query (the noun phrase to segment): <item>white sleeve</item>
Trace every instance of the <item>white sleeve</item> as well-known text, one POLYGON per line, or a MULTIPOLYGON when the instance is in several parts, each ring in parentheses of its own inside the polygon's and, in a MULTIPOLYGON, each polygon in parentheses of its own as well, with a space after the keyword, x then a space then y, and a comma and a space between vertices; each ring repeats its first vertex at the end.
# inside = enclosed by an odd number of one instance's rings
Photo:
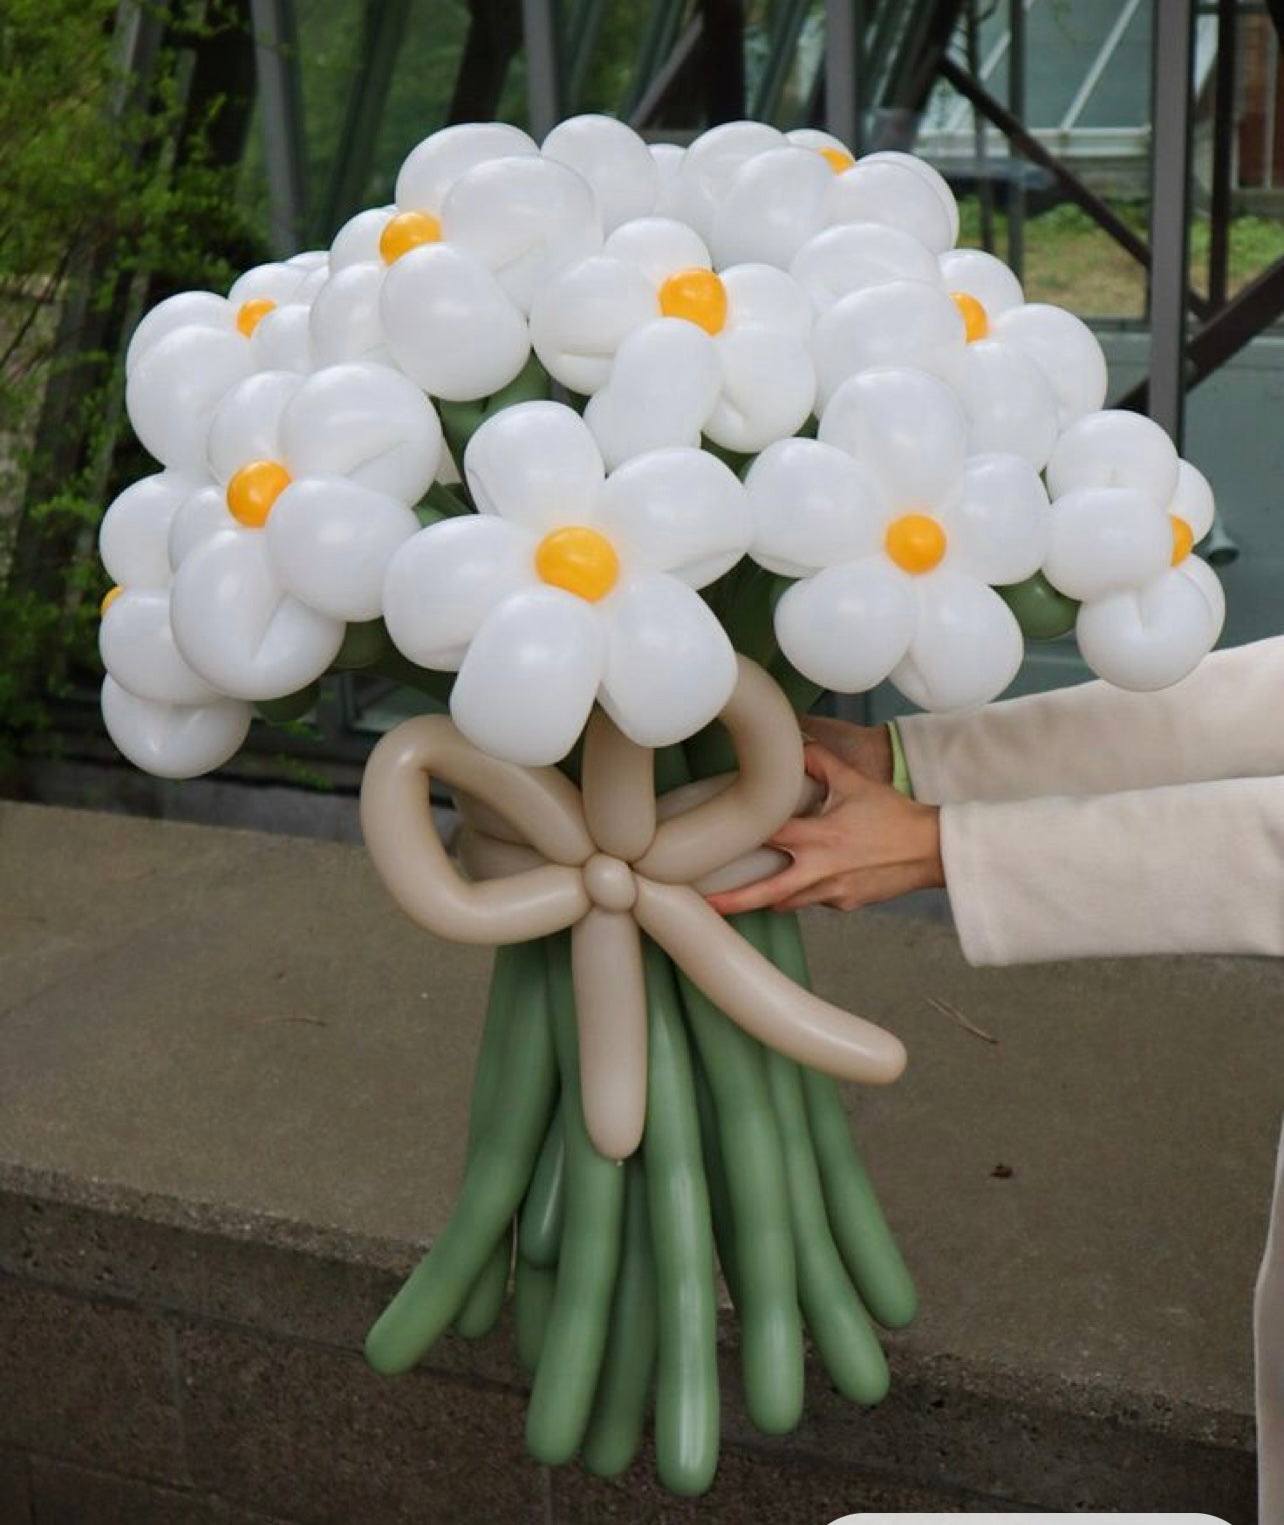
POLYGON ((992 803, 945 804, 941 810, 941 846, 947 888, 964 956, 973 964, 1006 964, 1101 956, 1185 953, 1284 955, 1284 776, 1203 782, 1085 798, 1054 798, 992 803))
POLYGON ((1155 693, 1131 693, 1099 681, 1003 702, 961 715, 929 714, 909 716, 897 722, 916 798, 928 803, 1097 794, 1221 778, 1264 776, 1284 772, 1284 636, 1213 653, 1184 681, 1155 693))

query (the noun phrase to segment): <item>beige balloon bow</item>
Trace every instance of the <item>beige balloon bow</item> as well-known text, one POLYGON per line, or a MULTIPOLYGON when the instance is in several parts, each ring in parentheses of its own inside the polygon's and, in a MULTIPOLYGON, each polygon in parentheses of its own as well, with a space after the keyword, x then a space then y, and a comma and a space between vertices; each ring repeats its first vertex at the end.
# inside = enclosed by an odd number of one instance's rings
POLYGON ((368 849, 389 890, 410 918, 447 940, 494 945, 528 940, 570 928, 586 1127, 600 1153, 622 1160, 641 1142, 646 1107, 647 1017, 640 930, 655 940, 716 1005, 751 1035, 799 1062, 857 1082, 887 1083, 900 1076, 907 1055, 895 1036, 812 995, 755 950, 707 904, 701 892, 758 877, 765 869, 759 847, 797 809, 805 778, 797 722, 784 694, 762 669, 742 658, 736 689, 720 717, 734 741, 741 767, 724 787, 690 786, 656 804, 652 752, 626 739, 601 708, 594 711, 584 737, 581 790, 553 767, 527 767, 498 760, 473 747, 446 717, 420 717, 403 723, 380 742, 368 762, 361 793, 361 820, 368 849), (461 854, 471 881, 455 872, 433 823, 427 778, 453 786, 469 824, 461 854))

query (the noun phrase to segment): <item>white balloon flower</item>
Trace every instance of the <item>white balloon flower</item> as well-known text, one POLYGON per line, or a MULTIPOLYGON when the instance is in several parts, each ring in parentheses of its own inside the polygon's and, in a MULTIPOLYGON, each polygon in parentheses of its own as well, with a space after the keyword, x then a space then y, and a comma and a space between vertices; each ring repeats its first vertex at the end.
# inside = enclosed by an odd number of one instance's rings
POLYGON ((756 525, 752 557, 773 572, 800 579, 784 593, 776 608, 775 628, 782 652, 801 673, 826 687, 847 693, 867 690, 888 677, 911 700, 927 710, 957 709, 989 701, 1009 684, 1021 663, 1023 644, 1017 621, 992 586, 1018 582, 1038 571, 1047 547, 1049 504, 1038 475, 1023 458, 1009 454, 967 454, 967 420, 959 401, 941 381, 921 371, 888 369, 855 377, 840 389, 821 418, 818 440, 782 440, 761 454, 745 482, 756 525))
POLYGON ((972 423, 971 437, 973 449, 1012 451, 1024 455, 1039 470, 1045 466, 1059 435, 1078 419, 1103 407, 1108 383, 1106 359, 1096 338, 1080 319, 1053 304, 1027 303, 1019 280, 1002 261, 978 249, 953 249, 939 257, 942 282, 964 318, 967 343, 961 389, 972 423))
MULTIPOLYGON (((704 176, 705 199, 713 205, 708 238, 717 265, 760 260, 787 269, 801 248, 827 226, 867 222, 905 232, 937 255, 950 248, 958 236, 958 212, 954 196, 937 170, 911 155, 886 150, 856 160, 841 141, 825 133, 804 129, 780 136, 776 146, 748 154, 727 174, 732 162, 724 151, 718 162, 725 184, 711 171, 704 176)), ((699 163, 700 139, 696 140, 687 157, 699 163)))
POLYGON ((955 249, 937 257, 906 233, 865 223, 827 229, 802 248, 790 268, 818 311, 812 345, 822 406, 849 377, 885 365, 909 365, 936 375, 954 388, 968 412, 970 450, 1021 454, 1039 471, 1046 465, 1059 435, 1083 414, 1101 407, 1107 384, 1107 366, 1097 339, 1077 317, 1053 305, 1026 303, 1018 280, 1002 262, 979 250, 955 249))
POLYGON ((1214 514, 1213 492, 1201 472, 1181 459, 1164 430, 1142 415, 1113 410, 1091 413, 1072 426, 1059 442, 1046 469, 1052 504, 1050 549, 1042 571, 1056 589, 1081 602, 1075 633, 1084 660, 1097 674, 1122 688, 1145 691, 1168 686, 1188 674, 1216 643, 1225 617, 1225 597, 1215 572, 1191 550, 1212 526, 1214 514))
POLYGON ((209 449, 214 484, 192 493, 172 517, 168 545, 175 572, 171 603, 174 636, 183 657, 209 683, 238 698, 261 701, 294 693, 322 674, 338 652, 347 624, 378 617, 383 576, 391 553, 420 527, 413 509, 438 470, 441 428, 429 403, 410 381, 383 366, 351 365, 328 367, 305 379, 278 372, 253 377, 231 392, 211 422, 209 449))
POLYGON ((641 218, 619 227, 604 243, 601 253, 566 269, 538 295, 531 311, 531 337, 537 356, 556 380, 594 400, 585 416, 609 465, 664 444, 697 444, 702 430, 718 445, 749 453, 798 430, 810 413, 816 392, 809 347, 812 314, 806 295, 787 273, 764 265, 742 265, 715 274, 707 247, 688 226, 668 218, 641 218))
POLYGON ((204 291, 181 293, 158 304, 143 319, 132 337, 126 356, 126 408, 138 438, 157 460, 170 467, 203 467, 209 419, 230 388, 253 373, 268 370, 287 370, 303 374, 313 369, 308 311, 329 270, 326 254, 309 251, 284 262, 258 266, 237 279, 226 297, 204 291))
POLYGON ((394 206, 361 213, 342 228, 330 251, 332 273, 314 301, 311 318, 314 346, 322 363, 362 360, 395 366, 431 395, 456 402, 490 396, 515 378, 530 355, 526 316, 536 291, 560 266, 588 255, 602 244, 601 221, 593 190, 579 174, 540 152, 527 134, 501 124, 451 126, 431 136, 410 153, 397 178, 394 206))
POLYGON ((102 709, 108 733, 121 752, 133 763, 156 776, 190 778, 223 764, 240 748, 251 721, 250 705, 228 698, 200 677, 177 651, 170 623, 170 566, 167 551, 168 529, 176 511, 203 479, 173 470, 143 479, 126 490, 109 506, 100 533, 100 553, 115 585, 103 601, 99 645, 107 675, 102 690, 102 709))
POLYGON ((384 587, 384 614, 390 636, 406 657, 425 667, 457 672, 450 710, 462 733, 496 757, 528 765, 549 765, 565 755, 579 736, 596 699, 640 746, 660 746, 683 740, 713 719, 733 691, 737 668, 729 638, 697 590, 738 562, 750 542, 751 524, 743 487, 731 471, 707 452, 675 446, 637 457, 608 476, 598 447, 578 414, 558 403, 530 402, 509 408, 481 425, 467 447, 463 469, 480 512, 431 525, 400 547, 390 562, 384 587))

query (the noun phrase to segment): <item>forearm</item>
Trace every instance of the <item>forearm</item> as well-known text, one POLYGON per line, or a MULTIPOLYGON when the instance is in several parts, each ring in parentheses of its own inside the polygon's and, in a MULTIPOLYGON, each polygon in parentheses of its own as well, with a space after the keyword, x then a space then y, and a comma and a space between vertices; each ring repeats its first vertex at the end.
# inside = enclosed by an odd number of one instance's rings
POLYGON ((1007 964, 1083 957, 1173 953, 1284 954, 1284 777, 1223 780, 1078 799, 1066 798, 944 805, 940 813, 941 849, 947 887, 965 957, 974 964, 1007 964))
POLYGON ((917 798, 934 803, 1100 794, 1224 778, 1266 776, 1284 771, 1284 637, 1211 654, 1184 682, 1154 693, 1136 694, 1099 682, 1003 702, 961 715, 916 715, 897 722, 917 798))

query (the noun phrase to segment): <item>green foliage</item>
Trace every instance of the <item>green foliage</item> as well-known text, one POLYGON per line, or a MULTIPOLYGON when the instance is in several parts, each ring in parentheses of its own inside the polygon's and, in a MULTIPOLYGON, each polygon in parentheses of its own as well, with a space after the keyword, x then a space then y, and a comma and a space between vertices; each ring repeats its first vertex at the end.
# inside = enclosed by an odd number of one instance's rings
POLYGON ((216 91, 197 100, 190 89, 196 50, 239 22, 216 3, 197 7, 175 0, 139 8, 144 23, 164 27, 164 41, 150 71, 126 74, 115 0, 7 0, 0 18, 0 134, 6 150, 0 157, 0 630, 0 776, 15 769, 16 760, 45 726, 45 701, 75 674, 95 671, 96 605, 105 588, 95 549, 96 529, 105 506, 124 483, 155 468, 136 450, 117 453, 123 418, 122 346, 148 298, 186 287, 225 288, 233 269, 262 254, 230 195, 235 170, 215 162, 206 145, 228 104, 216 91))

